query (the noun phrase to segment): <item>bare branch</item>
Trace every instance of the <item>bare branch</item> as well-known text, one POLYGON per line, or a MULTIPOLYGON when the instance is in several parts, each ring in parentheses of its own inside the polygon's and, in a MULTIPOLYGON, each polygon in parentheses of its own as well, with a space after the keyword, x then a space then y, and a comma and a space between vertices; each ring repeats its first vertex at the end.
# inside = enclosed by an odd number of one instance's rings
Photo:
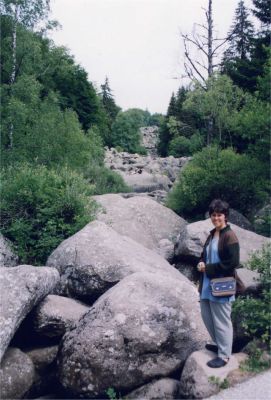
POLYGON ((208 68, 204 65, 198 61, 195 60, 195 64, 196 63, 206 70, 208 71, 208 68))
POLYGON ((207 57, 207 52, 205 50, 199 43, 196 43, 198 42, 194 40, 189 37, 188 36, 188 35, 181 34, 181 36, 183 39, 188 41, 189 42, 193 43, 196 47, 200 48, 200 50, 202 50, 205 54, 207 57))
POLYGON ((205 84, 206 82, 206 81, 202 74, 199 71, 190 57, 187 49, 186 43, 184 40, 185 51, 185 55, 187 59, 190 63, 193 69, 204 82, 205 84))

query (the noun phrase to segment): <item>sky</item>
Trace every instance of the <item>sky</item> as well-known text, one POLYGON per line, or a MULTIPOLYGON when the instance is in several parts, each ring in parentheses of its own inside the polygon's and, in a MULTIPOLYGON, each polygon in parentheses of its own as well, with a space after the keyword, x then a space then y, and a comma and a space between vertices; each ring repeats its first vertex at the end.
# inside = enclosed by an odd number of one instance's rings
MULTIPOLYGON (((51 19, 56 19, 62 26, 61 30, 54 31, 50 35, 56 45, 67 47, 77 62, 87 71, 89 79, 99 90, 107 75, 116 103, 123 109, 134 108, 148 109, 151 113, 166 113, 171 94, 176 91, 182 84, 186 85, 189 81, 184 77, 183 56, 184 52, 180 32, 191 33, 195 22, 204 23, 204 10, 207 6, 209 0, 51 0, 51 19)), ((228 31, 233 19, 238 0, 213 0, 213 12, 215 27, 218 37, 223 38, 228 31)), ((251 0, 245 0, 246 6, 251 7, 251 0)))

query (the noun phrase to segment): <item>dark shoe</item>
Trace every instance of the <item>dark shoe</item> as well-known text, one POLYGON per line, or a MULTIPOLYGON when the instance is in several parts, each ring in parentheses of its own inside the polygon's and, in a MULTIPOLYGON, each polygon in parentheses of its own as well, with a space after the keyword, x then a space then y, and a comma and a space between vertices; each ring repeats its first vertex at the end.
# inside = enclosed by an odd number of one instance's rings
POLYGON ((226 361, 219 357, 216 358, 211 360, 207 362, 207 366, 211 367, 212 368, 218 368, 223 367, 227 364, 229 360, 227 361, 226 361))
POLYGON ((207 350, 217 353, 218 351, 218 346, 213 344, 206 344, 205 347, 207 350))

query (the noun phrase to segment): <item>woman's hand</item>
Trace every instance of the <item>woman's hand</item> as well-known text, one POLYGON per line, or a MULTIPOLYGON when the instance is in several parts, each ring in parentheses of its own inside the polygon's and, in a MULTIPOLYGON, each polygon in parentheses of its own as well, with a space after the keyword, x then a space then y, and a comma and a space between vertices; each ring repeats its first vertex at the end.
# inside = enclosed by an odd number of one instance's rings
POLYGON ((197 270, 200 272, 205 272, 206 267, 204 262, 199 262, 197 266, 197 270))

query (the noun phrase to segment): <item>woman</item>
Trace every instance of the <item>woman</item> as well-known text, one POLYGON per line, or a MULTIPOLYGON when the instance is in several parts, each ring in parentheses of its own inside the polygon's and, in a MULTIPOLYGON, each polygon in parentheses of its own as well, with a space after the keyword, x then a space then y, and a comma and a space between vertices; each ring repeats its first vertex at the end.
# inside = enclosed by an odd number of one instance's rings
POLYGON ((240 251, 238 239, 227 222, 229 211, 229 204, 219 199, 212 201, 209 207, 209 214, 212 222, 215 228, 210 233, 204 246, 200 261, 196 268, 201 272, 199 289, 200 295, 201 314, 203 321, 211 337, 214 344, 206 344, 206 348, 217 353, 217 357, 209 361, 207 365, 213 368, 219 368, 225 366, 228 362, 230 358, 232 350, 233 332, 231 317, 231 304, 235 300, 235 296, 215 297, 211 294, 210 279, 233 276, 235 268, 239 265, 240 251))

